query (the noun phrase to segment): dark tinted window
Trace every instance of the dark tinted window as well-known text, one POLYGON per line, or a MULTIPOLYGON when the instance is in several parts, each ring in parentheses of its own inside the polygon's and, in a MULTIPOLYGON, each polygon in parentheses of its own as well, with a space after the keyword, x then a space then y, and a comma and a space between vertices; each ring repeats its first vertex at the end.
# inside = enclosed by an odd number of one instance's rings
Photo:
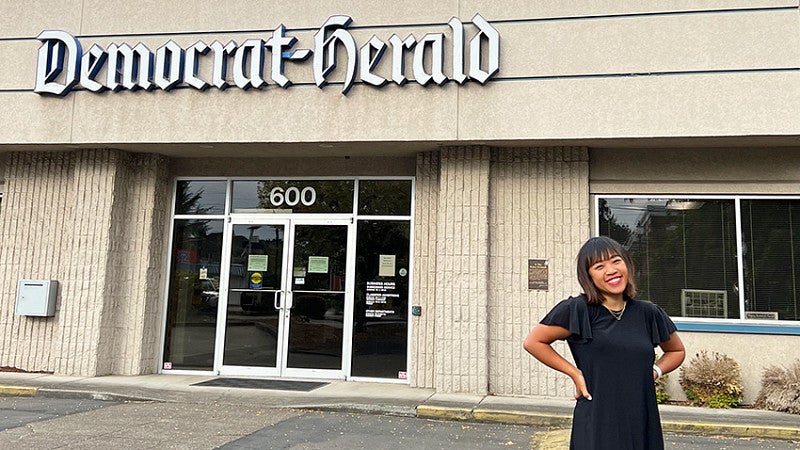
POLYGON ((176 195, 175 214, 188 214, 207 215, 224 214, 225 210, 226 181, 178 181, 177 186, 176 195))
POLYGON ((408 319, 410 222, 406 221, 383 221, 363 220, 358 222, 357 233, 356 276, 351 370, 352 376, 398 378, 407 371, 408 319))
POLYGON ((213 365, 217 310, 219 299, 219 289, 223 220, 175 220, 173 238, 164 359, 165 368, 211 370, 213 365))
POLYGON ((719 318, 739 318, 738 277, 735 206, 733 199, 619 198, 599 199, 600 234, 614 238, 630 251, 635 267, 635 276, 640 298, 651 301, 661 306, 672 316, 719 318))
POLYGON ((743 262, 745 285, 745 310, 750 318, 759 319, 800 320, 800 249, 800 200, 741 200, 742 220, 743 262))
POLYGON ((359 205, 358 212, 362 215, 396 215, 407 216, 411 214, 411 206, 412 184, 410 180, 361 180, 359 183, 359 205))

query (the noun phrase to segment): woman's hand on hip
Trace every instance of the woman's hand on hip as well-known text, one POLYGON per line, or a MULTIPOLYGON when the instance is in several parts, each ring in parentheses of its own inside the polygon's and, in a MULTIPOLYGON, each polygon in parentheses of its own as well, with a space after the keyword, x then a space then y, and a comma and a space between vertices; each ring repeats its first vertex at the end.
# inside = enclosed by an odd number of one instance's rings
POLYGON ((582 397, 592 401, 592 397, 588 391, 585 379, 581 371, 579 371, 577 375, 573 377, 573 381, 576 389, 575 397, 576 401, 582 397))

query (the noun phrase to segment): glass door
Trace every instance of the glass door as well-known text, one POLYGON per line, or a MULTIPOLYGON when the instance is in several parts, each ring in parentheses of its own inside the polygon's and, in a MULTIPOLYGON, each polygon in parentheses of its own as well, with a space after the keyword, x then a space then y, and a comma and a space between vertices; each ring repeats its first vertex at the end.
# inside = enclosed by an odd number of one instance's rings
POLYGON ((345 355, 349 355, 349 343, 343 338, 351 335, 345 329, 351 321, 346 321, 352 307, 350 280, 347 275, 352 264, 348 258, 352 227, 350 220, 329 220, 325 221, 292 221, 291 278, 287 295, 288 312, 286 326, 286 348, 285 375, 295 377, 345 378, 345 355))
POLYGON ((276 376, 326 378, 344 378, 350 346, 343 337, 351 335, 346 317, 351 317, 352 303, 352 281, 346 275, 353 263, 348 256, 353 233, 351 220, 268 220, 259 218, 251 220, 234 219, 229 228, 229 256, 224 317, 219 320, 224 326, 218 356, 221 360, 220 375, 276 376))
POLYGON ((286 262, 288 255, 286 233, 289 228, 288 221, 272 221, 265 223, 250 221, 233 222, 230 227, 229 255, 227 283, 227 296, 224 313, 224 342, 221 354, 222 364, 220 374, 277 376, 281 374, 284 316, 286 306, 286 262))

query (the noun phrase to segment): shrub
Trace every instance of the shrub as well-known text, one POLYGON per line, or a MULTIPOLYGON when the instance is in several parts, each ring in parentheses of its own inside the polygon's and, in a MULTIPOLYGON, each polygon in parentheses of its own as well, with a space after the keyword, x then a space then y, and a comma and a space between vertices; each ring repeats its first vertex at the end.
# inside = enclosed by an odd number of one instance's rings
POLYGON ((664 375, 663 377, 655 381, 656 396, 656 400, 658 404, 662 404, 668 402, 670 399, 670 397, 666 390, 666 379, 669 375, 664 375))
MULTIPOLYGON (((656 400, 658 404, 662 404, 668 402, 670 399, 670 397, 666 390, 666 380, 669 375, 663 375, 662 377, 655 381, 656 400)), ((658 355, 656 355, 656 362, 658 359, 658 355)))
POLYGON ((710 357, 707 352, 703 351, 697 354, 688 364, 681 368, 680 383, 686 394, 688 400, 694 405, 715 408, 726 408, 735 407, 740 404, 743 392, 740 367, 736 361, 726 355, 714 352, 710 357))
POLYGON ((774 366, 770 366, 764 370, 761 389, 755 402, 755 407, 765 409, 796 414, 800 414, 800 358, 789 368, 774 366))

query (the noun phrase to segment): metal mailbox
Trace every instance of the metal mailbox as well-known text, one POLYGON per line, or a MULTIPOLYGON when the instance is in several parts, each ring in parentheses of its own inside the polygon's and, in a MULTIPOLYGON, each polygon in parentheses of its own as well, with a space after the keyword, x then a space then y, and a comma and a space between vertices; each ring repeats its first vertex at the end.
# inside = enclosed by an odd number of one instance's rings
POLYGON ((55 306, 57 297, 58 285, 58 281, 54 280, 18 280, 15 312, 16 315, 31 316, 53 316, 55 313, 55 306))

